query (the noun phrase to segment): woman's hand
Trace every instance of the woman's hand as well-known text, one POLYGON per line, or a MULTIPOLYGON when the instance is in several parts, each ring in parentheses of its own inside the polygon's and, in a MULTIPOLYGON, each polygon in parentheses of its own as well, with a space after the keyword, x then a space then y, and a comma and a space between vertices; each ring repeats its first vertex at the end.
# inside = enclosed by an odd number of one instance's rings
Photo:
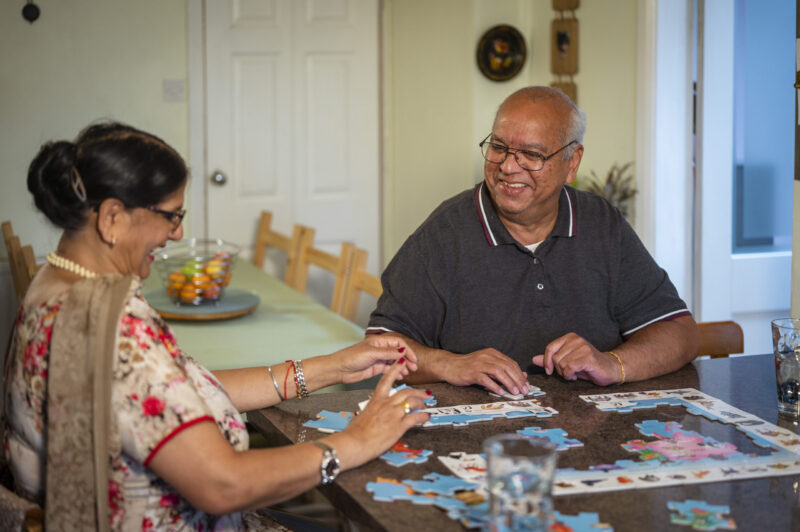
POLYGON ((389 396, 392 384, 408 372, 407 362, 402 358, 389 368, 385 375, 381 378, 366 408, 353 419, 345 430, 337 435, 342 441, 336 445, 338 454, 346 453, 348 458, 348 467, 356 467, 371 460, 384 452, 394 445, 409 428, 424 423, 431 417, 428 413, 413 411, 425 409, 424 401, 431 393, 427 391, 419 390, 408 387, 389 396))
POLYGON ((401 358, 406 361, 397 368, 400 372, 396 380, 398 380, 417 369, 417 357, 405 341, 395 336, 379 335, 370 335, 360 342, 330 355, 341 376, 341 383, 354 383, 384 373, 401 358))

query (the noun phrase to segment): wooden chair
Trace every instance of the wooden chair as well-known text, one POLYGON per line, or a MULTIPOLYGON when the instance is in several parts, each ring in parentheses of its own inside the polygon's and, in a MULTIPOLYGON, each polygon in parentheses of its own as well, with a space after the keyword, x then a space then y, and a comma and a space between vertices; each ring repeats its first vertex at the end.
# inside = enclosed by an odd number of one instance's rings
POLYGON ((744 349, 743 338, 743 331, 740 325, 734 321, 720 321, 718 322, 702 322, 698 323, 700 334, 700 345, 698 356, 709 356, 713 358, 726 357, 731 354, 738 353, 743 353, 744 349))
POLYGON ((367 251, 362 249, 358 249, 354 251, 349 281, 344 296, 344 304, 342 314, 345 318, 351 321, 355 320, 360 300, 361 293, 365 292, 377 299, 382 295, 382 286, 379 278, 366 272, 367 251))
MULTIPOLYGON (((307 228, 295 224, 291 238, 271 229, 272 215, 271 211, 262 211, 255 242, 252 263, 258 267, 263 268, 268 248, 273 247, 279 249, 287 255, 287 264, 284 276, 284 282, 296 289, 300 290, 295 279, 298 265, 297 261, 303 241, 308 237, 304 234, 307 228)), ((305 290, 305 284, 303 284, 302 292, 305 290)))
POLYGON ((2 223, 2 231, 8 255, 9 264, 15 289, 19 301, 21 301, 38 269, 32 247, 30 245, 22 246, 18 238, 13 232, 11 222, 7 221, 2 223))
POLYGON ((341 315, 343 310, 345 289, 348 283, 353 255, 356 249, 354 244, 347 242, 342 243, 339 257, 320 249, 313 247, 315 231, 312 227, 300 226, 301 230, 301 238, 294 276, 294 286, 298 291, 306 292, 310 265, 314 265, 322 268, 333 274, 335 279, 330 307, 331 310, 341 315))

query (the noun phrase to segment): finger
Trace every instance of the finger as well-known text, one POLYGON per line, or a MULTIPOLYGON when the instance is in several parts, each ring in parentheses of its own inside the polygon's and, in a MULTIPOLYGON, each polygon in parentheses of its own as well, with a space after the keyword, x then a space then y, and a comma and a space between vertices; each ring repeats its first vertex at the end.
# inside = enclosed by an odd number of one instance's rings
POLYGON ((477 380, 477 384, 482 386, 491 392, 498 395, 505 395, 511 393, 498 384, 498 382, 494 380, 487 375, 483 374, 477 380))
POLYGON ((423 424, 427 422, 430 418, 430 414, 421 411, 419 412, 413 412, 403 417, 402 422, 404 428, 403 432, 414 426, 423 424))
POLYGON ((426 408, 425 401, 429 396, 427 392, 422 390, 414 389, 406 389, 401 392, 411 392, 406 395, 404 400, 408 402, 411 406, 413 410, 420 410, 426 408))
POLYGON ((527 379, 519 366, 516 362, 512 362, 511 367, 505 366, 503 368, 506 378, 503 382, 503 385, 515 395, 523 392, 524 388, 527 383, 527 379))
POLYGON ((375 389, 374 396, 388 397, 388 395, 393 383, 400 378, 402 378, 402 371, 407 371, 405 367, 405 359, 401 356, 397 361, 389 367, 377 384, 375 389))
POLYGON ((566 335, 558 338, 549 343, 546 347, 544 355, 544 366, 546 374, 551 375, 555 368, 553 358, 559 351, 567 341, 566 335))

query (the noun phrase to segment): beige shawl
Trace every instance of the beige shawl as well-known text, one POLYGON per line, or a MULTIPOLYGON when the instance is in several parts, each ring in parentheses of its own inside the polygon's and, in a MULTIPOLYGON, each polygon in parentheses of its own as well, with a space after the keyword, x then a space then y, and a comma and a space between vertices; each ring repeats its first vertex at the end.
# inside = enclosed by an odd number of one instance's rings
POLYGON ((51 530, 94 530, 109 531, 108 487, 109 483, 109 453, 119 453, 120 446, 119 433, 110 413, 113 365, 117 348, 118 327, 124 306, 139 284, 132 276, 106 275, 75 282, 59 311, 52 334, 48 368, 47 402, 45 508, 45 526, 51 530))

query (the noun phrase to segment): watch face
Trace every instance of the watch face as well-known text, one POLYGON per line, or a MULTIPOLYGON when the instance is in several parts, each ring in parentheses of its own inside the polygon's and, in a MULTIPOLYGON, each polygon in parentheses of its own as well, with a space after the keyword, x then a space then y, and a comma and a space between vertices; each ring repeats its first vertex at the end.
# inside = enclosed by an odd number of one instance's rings
POLYGON ((337 475, 339 471, 339 463, 337 459, 331 457, 325 465, 325 469, 326 473, 330 480, 333 480, 337 475))

